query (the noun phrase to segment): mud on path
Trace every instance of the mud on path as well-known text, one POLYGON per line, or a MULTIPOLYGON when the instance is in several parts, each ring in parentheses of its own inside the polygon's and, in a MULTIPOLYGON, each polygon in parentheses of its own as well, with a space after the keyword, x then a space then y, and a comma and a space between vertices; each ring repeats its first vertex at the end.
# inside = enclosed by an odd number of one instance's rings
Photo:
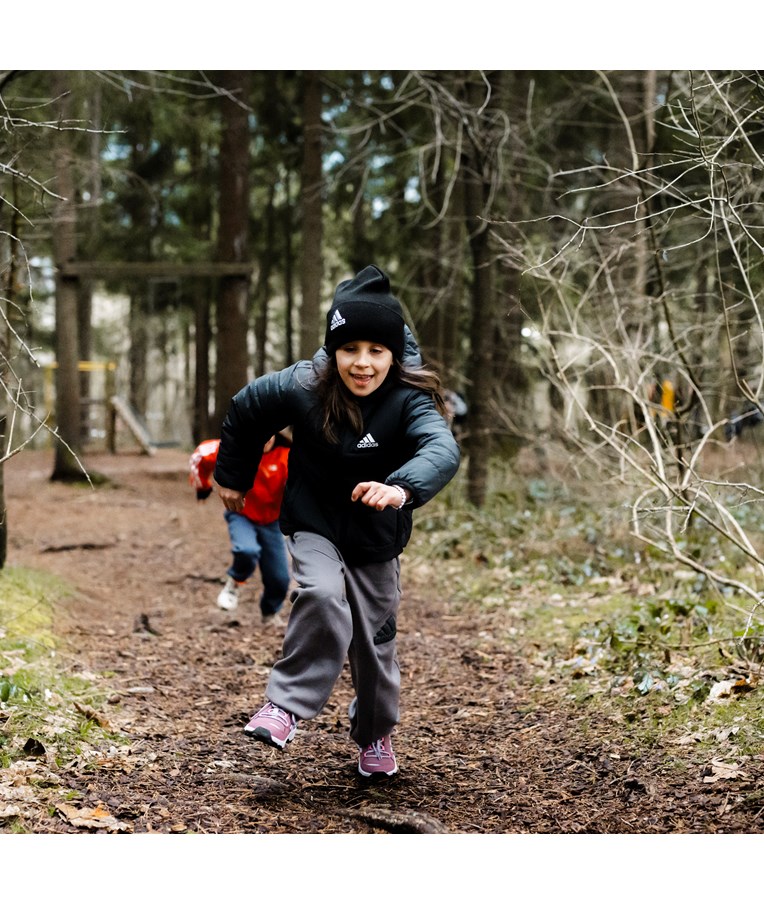
MULTIPOLYGON (((345 713, 353 692, 344 673, 323 715, 303 724, 285 753, 261 746, 244 737, 242 727, 261 703, 270 666, 279 654, 283 629, 262 626, 257 605, 258 582, 254 579, 235 614, 221 613, 214 604, 229 554, 222 508, 216 496, 200 505, 186 482, 186 453, 162 449, 155 455, 90 456, 87 468, 109 477, 110 484, 93 489, 51 484, 52 453, 25 452, 5 465, 10 532, 8 563, 41 569, 62 576, 76 591, 58 607, 56 629, 63 640, 62 657, 71 670, 96 675, 113 693, 103 715, 126 743, 105 746, 97 758, 82 758, 57 774, 77 794, 77 807, 100 807, 115 818, 123 832, 323 834, 412 833, 669 833, 760 832, 764 827, 761 804, 755 793, 764 773, 761 760, 748 763, 746 784, 705 784, 700 770, 677 770, 667 747, 634 752, 611 726, 597 727, 553 695, 544 707, 530 693, 528 641, 512 642, 508 614, 458 610, 433 596, 403 558, 403 600, 398 635, 402 680, 402 719, 394 739, 401 770, 397 776, 370 784, 356 774, 356 751, 347 734, 345 713)), ((92 833, 42 809, 35 833, 92 833)))

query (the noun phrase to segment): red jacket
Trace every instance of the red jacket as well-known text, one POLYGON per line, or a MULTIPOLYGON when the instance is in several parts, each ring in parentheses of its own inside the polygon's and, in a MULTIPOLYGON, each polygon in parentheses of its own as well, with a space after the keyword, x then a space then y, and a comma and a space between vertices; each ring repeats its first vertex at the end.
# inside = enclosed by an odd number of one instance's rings
MULTIPOLYGON (((271 451, 263 454, 252 488, 246 493, 242 513, 253 522, 257 524, 269 524, 278 520, 288 472, 288 462, 289 448, 277 444, 271 451)), ((192 454, 189 463, 189 483, 199 491, 212 491, 212 476, 217 458, 220 441, 215 439, 202 442, 192 454)))

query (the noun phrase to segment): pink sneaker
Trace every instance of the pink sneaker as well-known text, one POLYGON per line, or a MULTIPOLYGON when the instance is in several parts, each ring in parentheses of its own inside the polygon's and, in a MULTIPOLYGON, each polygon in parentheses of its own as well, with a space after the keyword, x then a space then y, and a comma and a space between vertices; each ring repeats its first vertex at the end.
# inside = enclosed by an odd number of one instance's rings
POLYGON ((360 750, 358 769, 360 774, 366 778, 380 773, 392 777, 398 770, 396 759, 392 747, 390 736, 386 736, 360 750))
POLYGON ((271 703, 267 702, 264 707, 254 715, 244 729, 245 734, 249 737, 277 748, 282 749, 295 737, 297 722, 293 715, 271 703))

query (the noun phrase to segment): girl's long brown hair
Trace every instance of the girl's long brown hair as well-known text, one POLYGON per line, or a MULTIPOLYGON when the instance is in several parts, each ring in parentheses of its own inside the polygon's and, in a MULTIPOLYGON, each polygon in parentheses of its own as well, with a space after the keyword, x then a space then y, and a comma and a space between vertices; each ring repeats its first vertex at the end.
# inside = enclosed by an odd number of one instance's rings
MULTIPOLYGON (((334 355, 330 355, 320 370, 316 387, 323 408, 323 433, 326 440, 334 444, 339 443, 339 431, 344 425, 360 435, 363 429, 363 418, 357 401, 341 380, 334 355)), ((446 408, 441 391, 442 387, 439 375, 432 369, 425 367, 409 367, 394 359, 387 379, 429 393, 441 415, 446 416, 446 408)))

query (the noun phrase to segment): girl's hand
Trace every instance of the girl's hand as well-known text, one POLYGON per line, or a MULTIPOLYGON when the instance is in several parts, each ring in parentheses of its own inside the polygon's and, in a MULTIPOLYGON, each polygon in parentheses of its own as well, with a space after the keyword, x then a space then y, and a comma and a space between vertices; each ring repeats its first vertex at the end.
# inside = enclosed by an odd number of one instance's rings
POLYGON ((380 511, 391 505, 395 510, 401 507, 402 501, 401 490, 406 494, 406 502, 409 498, 408 491, 395 485, 388 485, 373 481, 358 483, 350 496, 353 501, 360 501, 364 504, 380 511))
POLYGON ((227 510, 233 512, 241 512, 244 506, 244 494, 238 491, 216 485, 217 492, 227 510))

